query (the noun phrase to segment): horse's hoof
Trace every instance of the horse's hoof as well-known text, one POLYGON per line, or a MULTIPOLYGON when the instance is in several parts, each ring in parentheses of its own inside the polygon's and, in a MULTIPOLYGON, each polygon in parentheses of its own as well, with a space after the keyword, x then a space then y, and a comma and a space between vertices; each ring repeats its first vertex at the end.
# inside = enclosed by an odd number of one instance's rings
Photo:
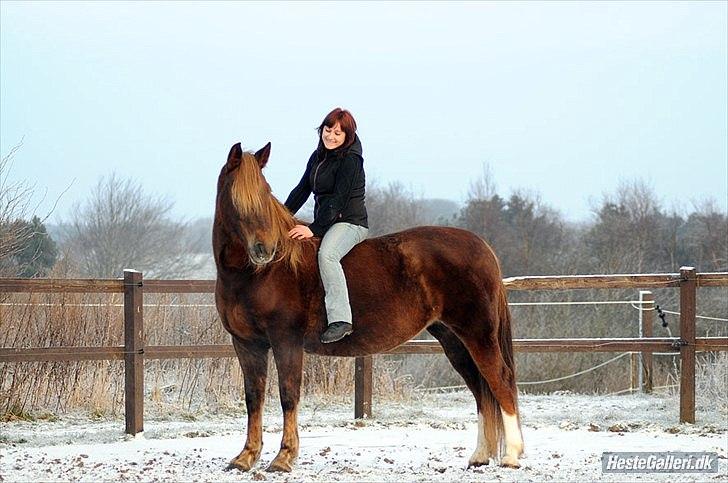
POLYGON ((275 459, 266 469, 267 472, 291 472, 293 468, 291 462, 283 461, 275 459))
POLYGON ((475 467, 484 466, 489 465, 491 458, 490 453, 483 447, 478 447, 472 454, 469 460, 468 464, 468 468, 475 467))
POLYGON ((490 463, 490 458, 486 456, 480 455, 473 455, 468 462, 468 468, 476 468, 479 466, 488 466, 490 463))
POLYGON ((520 464, 517 458, 507 455, 501 459, 501 461, 500 466, 508 468, 512 468, 515 469, 520 468, 520 464))
POLYGON ((250 470, 252 466, 249 466, 241 464, 234 462, 230 462, 226 468, 225 467, 225 471, 239 470, 240 471, 246 472, 250 470))
POLYGON ((245 472, 249 471, 254 465, 257 460, 258 459, 251 456, 245 455, 243 456, 239 456, 230 461, 227 467, 226 466, 226 471, 230 471, 236 469, 245 472))

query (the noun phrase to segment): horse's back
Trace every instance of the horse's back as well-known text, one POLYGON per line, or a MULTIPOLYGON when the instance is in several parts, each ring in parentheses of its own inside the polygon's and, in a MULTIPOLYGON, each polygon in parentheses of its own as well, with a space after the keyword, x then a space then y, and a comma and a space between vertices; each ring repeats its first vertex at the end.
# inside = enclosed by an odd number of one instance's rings
POLYGON ((375 293, 381 296, 388 294, 402 294, 414 301, 419 298, 430 299, 458 289, 484 288, 489 291, 501 284, 500 268, 495 254, 483 239, 469 231, 453 227, 421 226, 369 239, 355 247, 342 261, 348 282, 366 288, 365 293, 375 293))
POLYGON ((354 252, 353 257, 375 258, 370 263, 377 264, 377 256, 381 261, 389 259, 396 261, 403 268, 416 271, 422 274, 427 273, 433 276, 444 270, 450 272, 441 275, 461 275, 465 272, 470 272, 486 278, 496 278, 500 280, 500 268, 496 257, 490 246, 476 234, 462 228, 434 226, 421 226, 369 239, 364 242, 361 250, 354 252))

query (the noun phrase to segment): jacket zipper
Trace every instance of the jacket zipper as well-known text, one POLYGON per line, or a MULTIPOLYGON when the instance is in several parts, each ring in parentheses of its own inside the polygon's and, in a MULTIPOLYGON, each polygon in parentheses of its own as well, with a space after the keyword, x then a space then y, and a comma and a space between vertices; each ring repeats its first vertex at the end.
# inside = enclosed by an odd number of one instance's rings
MULTIPOLYGON (((313 187, 313 191, 315 192, 315 188, 318 171, 320 167, 326 159, 326 157, 324 157, 324 159, 318 163, 314 175, 313 187)), ((318 217, 317 209, 314 214, 314 218, 318 217)))
POLYGON ((315 192, 315 188, 317 176, 318 171, 321 165, 322 163, 323 165, 324 160, 322 160, 317 166, 314 175, 313 189, 315 192))

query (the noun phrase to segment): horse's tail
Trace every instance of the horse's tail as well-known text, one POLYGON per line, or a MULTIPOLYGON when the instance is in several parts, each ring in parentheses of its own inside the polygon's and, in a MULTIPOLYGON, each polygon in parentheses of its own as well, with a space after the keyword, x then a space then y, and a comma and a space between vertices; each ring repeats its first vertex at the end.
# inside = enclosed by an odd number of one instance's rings
MULTIPOLYGON (((501 379, 509 388, 513 394, 513 398, 515 414, 519 414, 518 407, 518 392, 516 384, 514 353, 513 349, 510 312, 507 301, 505 287, 499 282, 498 292, 495 297, 493 311, 493 323, 497 324, 497 337, 500 351, 505 367, 501 379)), ((501 456, 505 451, 505 433, 500 405, 487 383, 483 380, 482 414, 485 420, 485 440, 490 454, 501 456)), ((520 416, 518 422, 520 431, 520 416)))
POLYGON ((516 382, 516 378, 515 363, 512 338, 511 315, 507 300, 505 286, 501 283, 499 289, 498 312, 500 316, 499 325, 499 338, 500 349, 505 363, 510 372, 510 376, 506 378, 514 396, 514 409, 516 414, 518 414, 518 392, 516 382))

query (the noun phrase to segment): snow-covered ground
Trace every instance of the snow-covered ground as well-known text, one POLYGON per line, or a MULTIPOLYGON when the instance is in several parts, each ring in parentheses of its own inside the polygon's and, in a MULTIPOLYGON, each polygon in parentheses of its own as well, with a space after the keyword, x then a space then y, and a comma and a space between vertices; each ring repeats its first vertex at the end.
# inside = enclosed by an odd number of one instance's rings
POLYGON ((639 395, 625 396, 553 395, 520 397, 526 453, 518 470, 494 466, 466 469, 468 459, 475 446, 477 423, 474 404, 469 393, 430 394, 406 403, 375 401, 373 419, 355 422, 351 404, 304 400, 299 414, 301 451, 295 470, 289 474, 266 473, 264 469, 278 451, 282 421, 274 400, 266 404, 264 447, 261 459, 252 472, 225 471, 227 462, 241 450, 244 442, 245 415, 198 415, 183 417, 146 416, 144 436, 125 438, 122 420, 91 421, 87 418, 66 416, 56 422, 3 422, 0 434, 0 481, 97 481, 101 480, 226 481, 266 480, 271 481, 545 481, 639 480, 644 481, 725 481, 728 477, 728 426, 725 413, 698 413, 696 425, 678 425, 677 398, 639 395), (601 454, 606 451, 709 451, 720 453, 719 474, 656 474, 602 475, 601 454))

